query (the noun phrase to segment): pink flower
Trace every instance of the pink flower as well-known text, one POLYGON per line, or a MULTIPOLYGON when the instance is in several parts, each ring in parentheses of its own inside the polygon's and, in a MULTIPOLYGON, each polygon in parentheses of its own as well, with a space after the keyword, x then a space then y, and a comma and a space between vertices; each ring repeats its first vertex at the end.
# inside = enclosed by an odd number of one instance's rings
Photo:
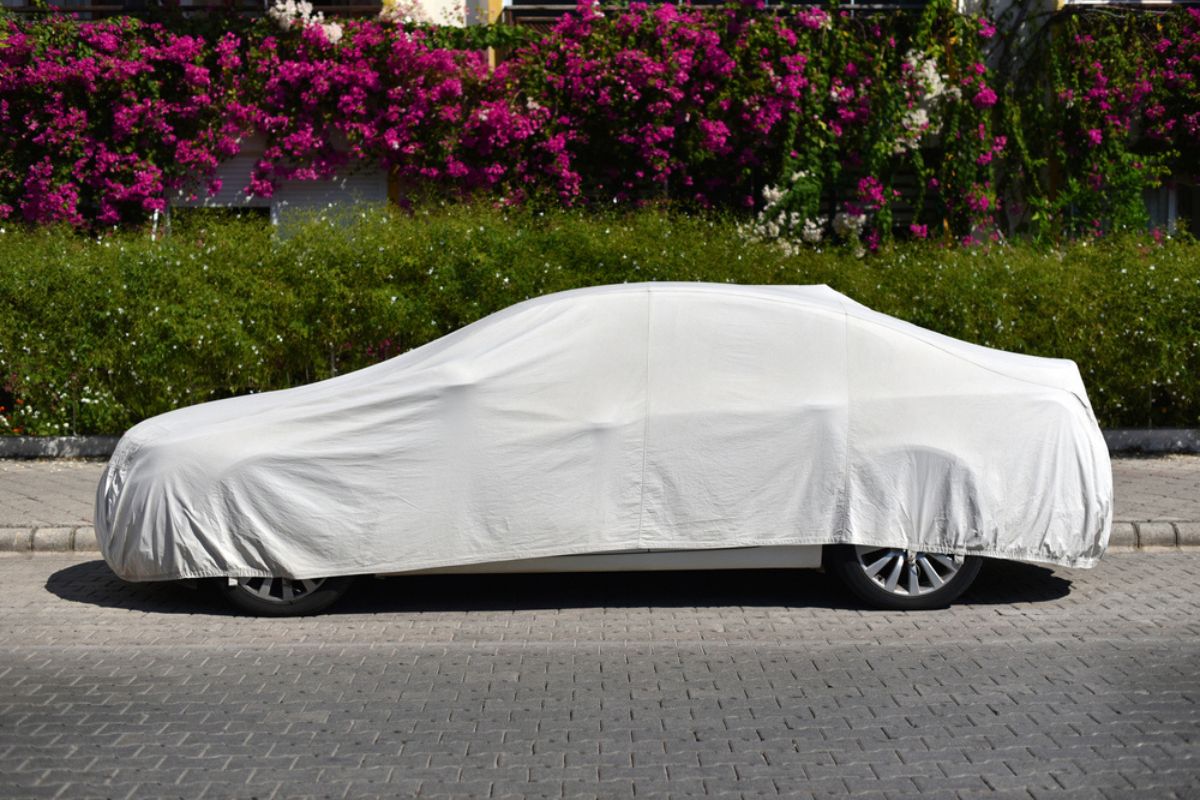
POLYGON ((979 29, 978 33, 981 38, 986 39, 991 39, 996 35, 997 29, 991 21, 985 17, 981 17, 978 21, 979 29))
POLYGON ((883 187, 879 180, 870 176, 859 180, 858 185, 858 199, 863 202, 866 207, 870 209, 880 209, 885 203, 885 196, 883 187))
POLYGON ((1097 147, 1103 143, 1103 134, 1101 130, 1093 128, 1087 131, 1087 136, 1091 147, 1097 147))
POLYGON ((980 109, 989 108, 995 105, 998 99, 996 94, 989 86, 983 86, 976 94, 973 100, 973 104, 980 109))
POLYGON ((721 154, 728 152, 730 148, 726 143, 730 133, 729 129, 724 122, 717 120, 701 120, 698 125, 703 136, 702 146, 711 152, 721 154))
POLYGON ((926 224, 909 224, 909 231, 915 238, 924 239, 928 237, 928 228, 926 224))

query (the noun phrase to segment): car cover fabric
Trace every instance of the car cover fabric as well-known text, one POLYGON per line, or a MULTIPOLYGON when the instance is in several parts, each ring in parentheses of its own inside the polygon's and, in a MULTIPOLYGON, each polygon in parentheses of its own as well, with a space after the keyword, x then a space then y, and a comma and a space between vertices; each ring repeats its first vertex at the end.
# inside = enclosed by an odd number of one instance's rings
POLYGON ((413 570, 570 554, 639 550, 853 543, 1091 567, 1106 548, 1112 513, 1111 464, 1077 368, 1071 361, 1017 355, 960 342, 872 311, 827 287, 648 283, 581 289, 528 300, 391 360, 309 386, 208 402, 163 414, 133 427, 119 442, 98 486, 95 525, 103 556, 119 576, 132 580, 228 576, 314 577, 413 570))

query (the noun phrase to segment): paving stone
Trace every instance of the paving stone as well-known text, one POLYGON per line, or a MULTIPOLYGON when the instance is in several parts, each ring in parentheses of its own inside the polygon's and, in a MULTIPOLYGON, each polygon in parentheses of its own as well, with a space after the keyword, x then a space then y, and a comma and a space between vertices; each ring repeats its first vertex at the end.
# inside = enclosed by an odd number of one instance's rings
POLYGON ((1172 455, 1160 457, 1120 457, 1112 459, 1114 490, 1114 521, 1200 521, 1200 456, 1172 455))
POLYGON ((265 797, 485 796, 526 798, 580 796, 886 797, 1086 796, 1124 786, 1150 797, 1200 797, 1200 766, 1193 741, 1200 719, 1200 552, 1128 553, 1087 571, 991 562, 964 601, 944 611, 917 614, 862 612, 822 575, 773 572, 668 577, 651 575, 455 577, 365 581, 335 614, 291 621, 229 616, 206 595, 170 585, 123 583, 100 562, 68 554, 0 560, 0 762, 5 764, 0 796, 265 797))
MULTIPOLYGON (((332 614, 297 621, 231 616, 204 594, 171 583, 122 583, 100 562, 62 553, 0 561, 0 796, 103 797, 579 797, 657 796, 852 797, 1200 797, 1195 734, 1200 726, 1200 551, 1167 547, 1158 553, 1126 552, 1087 571, 990 561, 963 601, 944 611, 912 614, 861 611, 827 575, 781 571, 692 575, 474 576, 366 581, 332 614)), ((1185 544, 1199 540, 1195 460, 1131 459, 1114 461, 1118 512, 1113 538, 1162 522, 1185 544)), ((73 530, 76 547, 86 542, 95 477, 80 469, 12 468, 0 461, 0 525, 20 511, 43 528, 73 530), (78 493, 76 500, 51 499, 37 512, 37 492, 78 493)), ((26 534, 32 526, 0 528, 0 548, 26 534)), ((1147 527, 1145 541, 1166 541, 1163 531, 1147 527)))

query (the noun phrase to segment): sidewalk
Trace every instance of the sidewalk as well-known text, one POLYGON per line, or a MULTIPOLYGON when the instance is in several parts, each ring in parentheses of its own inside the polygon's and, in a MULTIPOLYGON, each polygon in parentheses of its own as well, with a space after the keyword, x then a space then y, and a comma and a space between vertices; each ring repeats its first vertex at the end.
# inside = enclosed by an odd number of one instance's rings
MULTIPOLYGON (((96 551, 96 542, 92 524, 95 487, 105 462, 76 460, 0 460, 0 552, 64 551, 96 551)), ((1155 457, 1121 457, 1113 459, 1115 501, 1114 524, 1110 547, 1114 550, 1142 548, 1152 550, 1200 546, 1200 455, 1170 455, 1155 457)))

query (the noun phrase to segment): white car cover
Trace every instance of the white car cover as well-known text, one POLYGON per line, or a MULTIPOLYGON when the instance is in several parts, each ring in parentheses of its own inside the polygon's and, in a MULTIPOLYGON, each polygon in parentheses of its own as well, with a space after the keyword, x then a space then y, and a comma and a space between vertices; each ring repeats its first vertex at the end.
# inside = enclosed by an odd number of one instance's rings
POLYGON ((1091 567, 1105 550, 1111 524, 1112 494, 1109 458, 1077 369, 1071 361, 1029 357, 967 344, 874 312, 825 286, 746 286, 653 282, 576 290, 526 301, 384 363, 304 387, 211 402, 163 414, 133 427, 120 442, 98 486, 95 523, 104 556, 118 576, 132 580, 271 575, 300 578, 409 570, 560 555, 628 550, 857 543, 1091 567))

